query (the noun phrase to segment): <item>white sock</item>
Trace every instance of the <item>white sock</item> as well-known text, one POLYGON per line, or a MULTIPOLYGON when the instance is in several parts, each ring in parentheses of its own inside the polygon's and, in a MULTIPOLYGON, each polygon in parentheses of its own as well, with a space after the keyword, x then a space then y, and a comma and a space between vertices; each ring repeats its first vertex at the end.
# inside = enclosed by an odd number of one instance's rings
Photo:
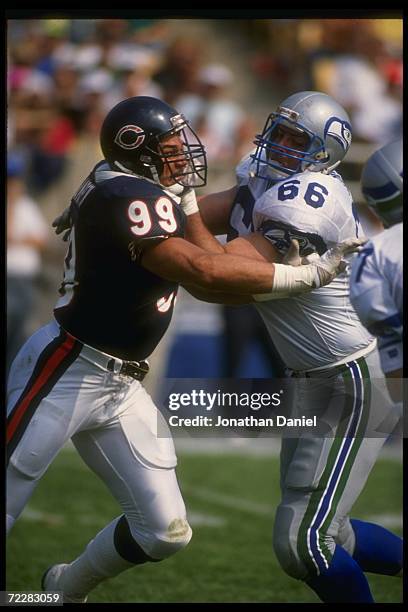
POLYGON ((84 552, 67 567, 62 575, 60 587, 66 596, 76 598, 83 598, 94 588, 101 582, 109 578, 113 577, 134 566, 134 564, 124 560, 117 552, 114 545, 114 535, 115 529, 120 517, 114 520, 95 536, 87 546, 84 552))

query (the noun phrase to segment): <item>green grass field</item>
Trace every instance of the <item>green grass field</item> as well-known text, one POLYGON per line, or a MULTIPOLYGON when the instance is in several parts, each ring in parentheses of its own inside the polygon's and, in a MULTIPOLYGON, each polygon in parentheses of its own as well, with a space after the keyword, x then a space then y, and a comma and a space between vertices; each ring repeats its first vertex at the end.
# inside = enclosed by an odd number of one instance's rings
MULTIPOLYGON (((194 534, 191 543, 185 550, 159 564, 148 564, 134 568, 101 585, 91 593, 88 602, 280 602, 318 602, 317 598, 305 585, 286 576, 279 567, 271 546, 271 535, 274 511, 279 499, 278 474, 278 458, 270 456, 248 456, 243 454, 209 455, 179 453, 178 476, 194 534)), ((9 538, 7 566, 7 590, 39 590, 41 574, 50 564, 71 560, 80 553, 94 534, 121 511, 101 482, 91 473, 74 452, 63 450, 42 480, 20 520, 16 524, 9 538)), ((402 496, 402 465, 397 459, 381 459, 374 468, 364 491, 354 508, 353 516, 386 522, 394 532, 401 534, 402 496)), ((402 581, 397 578, 367 575, 377 602, 402 602, 402 581)))

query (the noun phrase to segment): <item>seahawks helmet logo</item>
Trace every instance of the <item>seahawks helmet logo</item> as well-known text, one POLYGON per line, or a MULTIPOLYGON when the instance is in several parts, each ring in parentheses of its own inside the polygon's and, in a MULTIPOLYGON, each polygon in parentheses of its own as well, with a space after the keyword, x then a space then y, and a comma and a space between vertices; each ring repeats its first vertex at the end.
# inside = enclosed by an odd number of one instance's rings
POLYGON ((351 125, 346 121, 340 119, 336 117, 332 117, 326 124, 324 137, 330 136, 336 140, 342 147, 346 152, 351 144, 352 137, 351 130, 351 125))
POLYGON ((114 140, 120 147, 124 149, 129 150, 135 149, 141 146, 145 139, 145 133, 143 129, 138 126, 134 125, 126 125, 121 128, 116 135, 114 140))

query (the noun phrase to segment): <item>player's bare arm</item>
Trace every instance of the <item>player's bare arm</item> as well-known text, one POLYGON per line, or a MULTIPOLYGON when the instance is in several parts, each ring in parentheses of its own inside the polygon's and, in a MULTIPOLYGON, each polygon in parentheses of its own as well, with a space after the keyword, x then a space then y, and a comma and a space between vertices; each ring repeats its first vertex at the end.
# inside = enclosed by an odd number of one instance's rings
POLYGON ((329 283, 342 270, 342 259, 344 255, 354 251, 360 247, 362 240, 348 240, 331 249, 323 256, 311 264, 300 266, 269 263, 261 260, 253 260, 237 255, 209 253, 179 238, 170 238, 159 243, 151 244, 144 249, 142 264, 148 270, 168 280, 186 285, 193 285, 205 290, 225 292, 242 295, 252 294, 257 301, 272 299, 279 295, 305 292, 329 283))
POLYGON ((237 193, 238 187, 235 185, 227 190, 198 197, 198 204, 202 218, 206 226, 212 234, 217 235, 227 234, 229 227, 229 217, 233 202, 237 193))
POLYGON ((210 253, 180 238, 170 238, 157 244, 145 248, 141 264, 150 271, 168 280, 186 285, 193 285, 205 290, 226 291, 238 294, 244 294, 269 293, 272 289, 275 269, 274 265, 265 261, 251 260, 239 256, 222 253, 210 253))
MULTIPOLYGON (((287 253, 283 259, 279 253, 271 243, 258 233, 251 234, 237 238, 226 245, 226 252, 245 257, 271 263, 281 262, 287 265, 296 266, 309 263, 306 257, 302 259, 299 253, 299 244, 297 240, 292 240, 287 253)), ((197 286, 183 284, 184 288, 191 294, 198 299, 205 302, 237 306, 252 303, 258 301, 255 297, 247 295, 240 295, 217 291, 206 290, 197 286)), ((278 293, 274 299, 279 298, 278 293)), ((285 294, 280 297, 286 297, 285 294)))
POLYGON ((272 243, 259 233, 255 232, 244 236, 241 236, 229 242, 225 246, 225 252, 234 255, 238 255, 263 261, 278 263, 282 262, 282 257, 272 243))
MULTIPOLYGON (((272 263, 281 261, 281 256, 270 242, 260 234, 253 233, 246 236, 240 237, 222 246, 223 250, 231 255, 236 255, 260 261, 272 263)), ((241 305, 255 302, 256 300, 250 295, 238 295, 225 292, 205 290, 198 286, 183 284, 184 288, 191 294, 198 299, 205 302, 230 305, 241 305)), ((199 218, 199 215, 195 215, 191 218, 199 218)))
POLYGON ((187 220, 185 232, 185 239, 197 246, 209 252, 216 253, 225 253, 225 248, 210 232, 204 224, 203 219, 198 211, 195 213, 187 216, 187 220))

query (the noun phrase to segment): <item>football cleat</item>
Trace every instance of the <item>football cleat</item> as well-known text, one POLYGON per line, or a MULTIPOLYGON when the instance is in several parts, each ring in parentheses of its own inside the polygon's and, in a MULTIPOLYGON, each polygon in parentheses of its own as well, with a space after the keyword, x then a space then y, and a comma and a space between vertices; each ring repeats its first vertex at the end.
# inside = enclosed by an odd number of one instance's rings
MULTIPOLYGON (((59 581, 66 568, 69 564, 62 564, 51 565, 44 573, 41 580, 41 587, 43 591, 64 591, 59 585, 59 581)), ((87 601, 87 597, 83 598, 77 598, 69 597, 63 593, 63 603, 84 603, 87 601)))

